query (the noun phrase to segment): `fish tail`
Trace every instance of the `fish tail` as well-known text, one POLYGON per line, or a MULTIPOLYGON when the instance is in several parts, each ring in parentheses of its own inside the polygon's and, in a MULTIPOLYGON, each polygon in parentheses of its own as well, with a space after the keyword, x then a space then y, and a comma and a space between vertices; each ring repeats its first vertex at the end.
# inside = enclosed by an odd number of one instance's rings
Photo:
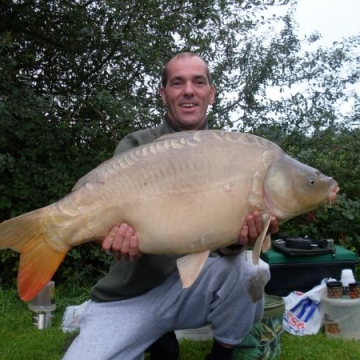
POLYGON ((63 251, 59 251, 50 245, 50 240, 41 225, 40 219, 44 216, 44 209, 39 209, 0 223, 0 250, 9 248, 20 253, 20 262, 18 274, 18 290, 20 297, 23 301, 31 301, 51 279, 67 252, 67 250, 63 251))

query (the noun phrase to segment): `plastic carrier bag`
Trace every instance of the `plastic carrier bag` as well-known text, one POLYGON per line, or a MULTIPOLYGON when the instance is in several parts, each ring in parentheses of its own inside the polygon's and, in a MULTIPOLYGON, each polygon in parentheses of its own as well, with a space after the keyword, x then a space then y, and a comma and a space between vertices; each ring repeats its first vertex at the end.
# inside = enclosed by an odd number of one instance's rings
POLYGON ((323 307, 321 303, 321 298, 326 292, 326 282, 333 279, 323 279, 321 283, 305 293, 295 291, 290 293, 288 296, 283 298, 285 303, 285 311, 283 321, 283 329, 291 334, 300 336, 317 334, 323 325, 323 307))
POLYGON ((67 306, 64 313, 62 320, 62 328, 63 332, 70 332, 75 331, 79 329, 79 319, 85 308, 88 302, 89 301, 85 301, 85 302, 79 305, 75 305, 67 306))

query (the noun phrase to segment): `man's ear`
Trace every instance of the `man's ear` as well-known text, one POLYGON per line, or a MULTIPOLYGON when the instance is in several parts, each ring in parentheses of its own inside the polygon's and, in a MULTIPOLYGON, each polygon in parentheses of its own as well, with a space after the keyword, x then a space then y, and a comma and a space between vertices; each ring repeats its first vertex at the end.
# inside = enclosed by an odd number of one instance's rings
POLYGON ((216 93, 216 89, 214 85, 211 85, 210 96, 210 102, 209 102, 211 106, 215 101, 216 93))
POLYGON ((166 101, 165 90, 163 86, 161 86, 159 90, 160 94, 161 97, 164 105, 166 105, 166 101))

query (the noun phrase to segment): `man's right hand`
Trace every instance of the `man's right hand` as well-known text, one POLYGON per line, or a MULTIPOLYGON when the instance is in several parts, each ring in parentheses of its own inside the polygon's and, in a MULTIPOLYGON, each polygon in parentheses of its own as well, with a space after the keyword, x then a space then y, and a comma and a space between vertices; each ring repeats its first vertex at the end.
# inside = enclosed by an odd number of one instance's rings
POLYGON ((119 226, 113 227, 102 243, 102 248, 108 253, 112 253, 117 260, 136 260, 142 255, 139 251, 138 245, 138 240, 135 234, 134 229, 127 224, 124 223, 119 226))

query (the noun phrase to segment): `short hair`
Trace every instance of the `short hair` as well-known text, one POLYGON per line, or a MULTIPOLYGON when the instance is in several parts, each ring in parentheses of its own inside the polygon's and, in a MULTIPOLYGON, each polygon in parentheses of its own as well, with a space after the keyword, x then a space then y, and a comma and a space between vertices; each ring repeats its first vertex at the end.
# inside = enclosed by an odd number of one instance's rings
POLYGON ((211 79, 211 75, 207 62, 198 55, 196 53, 190 52, 181 52, 170 59, 165 65, 162 73, 161 82, 162 87, 164 87, 167 85, 168 77, 168 66, 170 62, 174 59, 189 57, 197 57, 201 59, 204 63, 206 66, 206 76, 208 81, 210 85, 212 84, 211 79))

